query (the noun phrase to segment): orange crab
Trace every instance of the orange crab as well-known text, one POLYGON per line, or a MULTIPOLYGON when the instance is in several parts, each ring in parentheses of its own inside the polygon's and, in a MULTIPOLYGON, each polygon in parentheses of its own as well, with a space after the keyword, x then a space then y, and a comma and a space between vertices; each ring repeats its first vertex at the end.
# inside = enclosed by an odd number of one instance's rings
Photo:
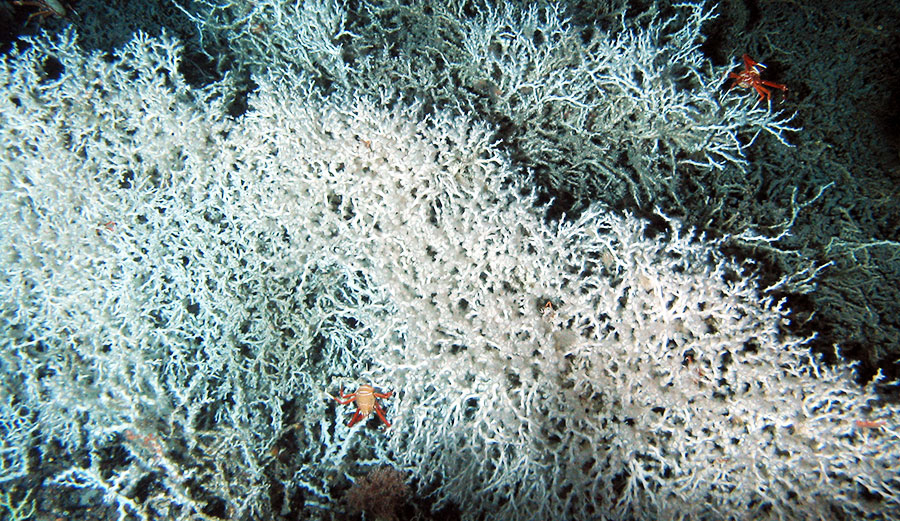
POLYGON ((342 388, 340 392, 341 398, 333 397, 338 403, 344 405, 356 401, 357 410, 347 426, 351 427, 359 421, 367 417, 374 410, 377 415, 387 428, 392 425, 387 421, 382 408, 377 400, 389 398, 392 394, 392 390, 386 393, 377 393, 371 385, 364 384, 360 386, 355 393, 345 395, 342 388))
POLYGON ((63 17, 67 15, 67 10, 64 4, 61 0, 13 0, 12 4, 20 6, 34 7, 39 10, 30 14, 26 21, 26 24, 36 17, 44 18, 51 16, 63 17))
POLYGON ((760 74, 762 69, 767 67, 763 64, 755 61, 747 54, 743 54, 744 70, 738 73, 732 72, 728 73, 728 78, 735 80, 733 84, 729 87, 729 90, 735 87, 748 88, 753 88, 760 94, 760 100, 771 100, 771 90, 765 87, 769 87, 782 90, 786 93, 788 89, 785 85, 761 79, 760 74))

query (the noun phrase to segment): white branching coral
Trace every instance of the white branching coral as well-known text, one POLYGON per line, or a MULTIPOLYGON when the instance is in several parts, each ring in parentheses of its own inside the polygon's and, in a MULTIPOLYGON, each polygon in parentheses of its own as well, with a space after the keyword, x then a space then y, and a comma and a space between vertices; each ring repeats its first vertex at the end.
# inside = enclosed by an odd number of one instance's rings
POLYGON ((276 505, 294 505, 305 518, 330 518, 334 475, 376 465, 396 466, 441 503, 457 503, 466 519, 636 518, 804 518, 809 515, 892 516, 900 501, 900 436, 895 421, 900 407, 882 402, 872 388, 858 388, 845 365, 825 366, 787 331, 788 310, 760 290, 751 268, 723 255, 718 244, 664 219, 656 226, 594 203, 576 218, 552 220, 538 203, 528 174, 513 169, 491 126, 427 102, 401 102, 387 84, 379 92, 329 87, 284 63, 256 73, 247 111, 229 118, 230 78, 204 88, 190 87, 178 73, 179 48, 171 39, 140 36, 115 55, 84 54, 70 34, 32 39, 30 48, 0 61, 0 365, 12 386, 1 386, 0 417, 6 432, 2 480, 22 474, 24 443, 89 453, 55 476, 55 484, 101 490, 123 519, 196 519, 212 510, 238 518, 270 518, 276 505), (346 381, 371 382, 395 392, 387 410, 393 427, 384 433, 344 422, 327 394, 346 381), (49 77, 45 66, 50 58, 59 63, 59 77, 49 77), (129 457, 105 458, 113 447, 129 457))

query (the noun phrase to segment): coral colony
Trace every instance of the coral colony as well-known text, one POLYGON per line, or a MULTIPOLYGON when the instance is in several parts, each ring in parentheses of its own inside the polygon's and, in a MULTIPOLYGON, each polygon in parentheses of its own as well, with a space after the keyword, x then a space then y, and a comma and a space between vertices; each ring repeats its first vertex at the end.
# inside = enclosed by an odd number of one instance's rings
POLYGON ((589 198, 601 192, 638 202, 681 191, 679 173, 742 167, 746 147, 761 132, 786 141, 790 115, 757 100, 754 90, 727 89, 729 66, 712 67, 697 48, 710 7, 684 4, 671 17, 633 28, 586 28, 568 19, 559 5, 538 8, 361 2, 352 14, 343 2, 215 2, 180 5, 209 56, 228 48, 231 71, 206 82, 188 81, 183 46, 170 34, 138 34, 111 53, 81 49, 77 27, 29 38, 0 61, 0 256, 2 484, 22 483, 55 454, 41 487, 93 492, 119 520, 336 518, 348 490, 382 467, 416 498, 403 508, 454 509, 462 519, 726 519, 897 518, 900 511, 900 406, 883 403, 872 386, 860 388, 846 363, 826 365, 786 328, 791 311, 759 282, 752 265, 726 256, 719 243, 664 217, 653 223, 589 198), (386 428, 375 414, 347 423, 354 407, 336 405, 333 395, 363 386, 392 395, 381 402, 386 428), (552 214, 538 192, 536 179, 583 202, 569 215, 552 214))

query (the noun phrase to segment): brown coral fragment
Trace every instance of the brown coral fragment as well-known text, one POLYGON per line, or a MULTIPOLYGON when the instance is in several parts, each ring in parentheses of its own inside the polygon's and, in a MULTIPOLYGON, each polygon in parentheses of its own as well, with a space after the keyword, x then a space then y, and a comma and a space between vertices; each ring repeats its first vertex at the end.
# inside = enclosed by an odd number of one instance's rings
POLYGON ((352 513, 364 512, 373 519, 388 521, 398 521, 397 512, 407 501, 410 494, 410 488, 405 482, 405 474, 389 466, 382 466, 372 470, 364 477, 358 480, 344 495, 344 500, 352 513))

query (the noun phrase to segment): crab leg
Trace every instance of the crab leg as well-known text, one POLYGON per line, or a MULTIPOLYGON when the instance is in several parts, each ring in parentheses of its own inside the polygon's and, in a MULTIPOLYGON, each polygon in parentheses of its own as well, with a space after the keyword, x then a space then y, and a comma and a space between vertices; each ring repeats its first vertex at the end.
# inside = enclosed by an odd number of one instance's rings
POLYGON ((331 396, 340 404, 345 405, 351 402, 356 399, 356 392, 348 395, 343 394, 343 389, 341 389, 340 392, 341 399, 331 396))
POLYGON ((348 427, 351 427, 359 421, 365 416, 362 412, 361 410, 357 410, 348 424, 348 427))
POLYGON ((376 403, 374 407, 377 415, 380 419, 386 426, 386 428, 391 426, 391 425, 387 420, 385 416, 384 412, 380 404, 376 403))

